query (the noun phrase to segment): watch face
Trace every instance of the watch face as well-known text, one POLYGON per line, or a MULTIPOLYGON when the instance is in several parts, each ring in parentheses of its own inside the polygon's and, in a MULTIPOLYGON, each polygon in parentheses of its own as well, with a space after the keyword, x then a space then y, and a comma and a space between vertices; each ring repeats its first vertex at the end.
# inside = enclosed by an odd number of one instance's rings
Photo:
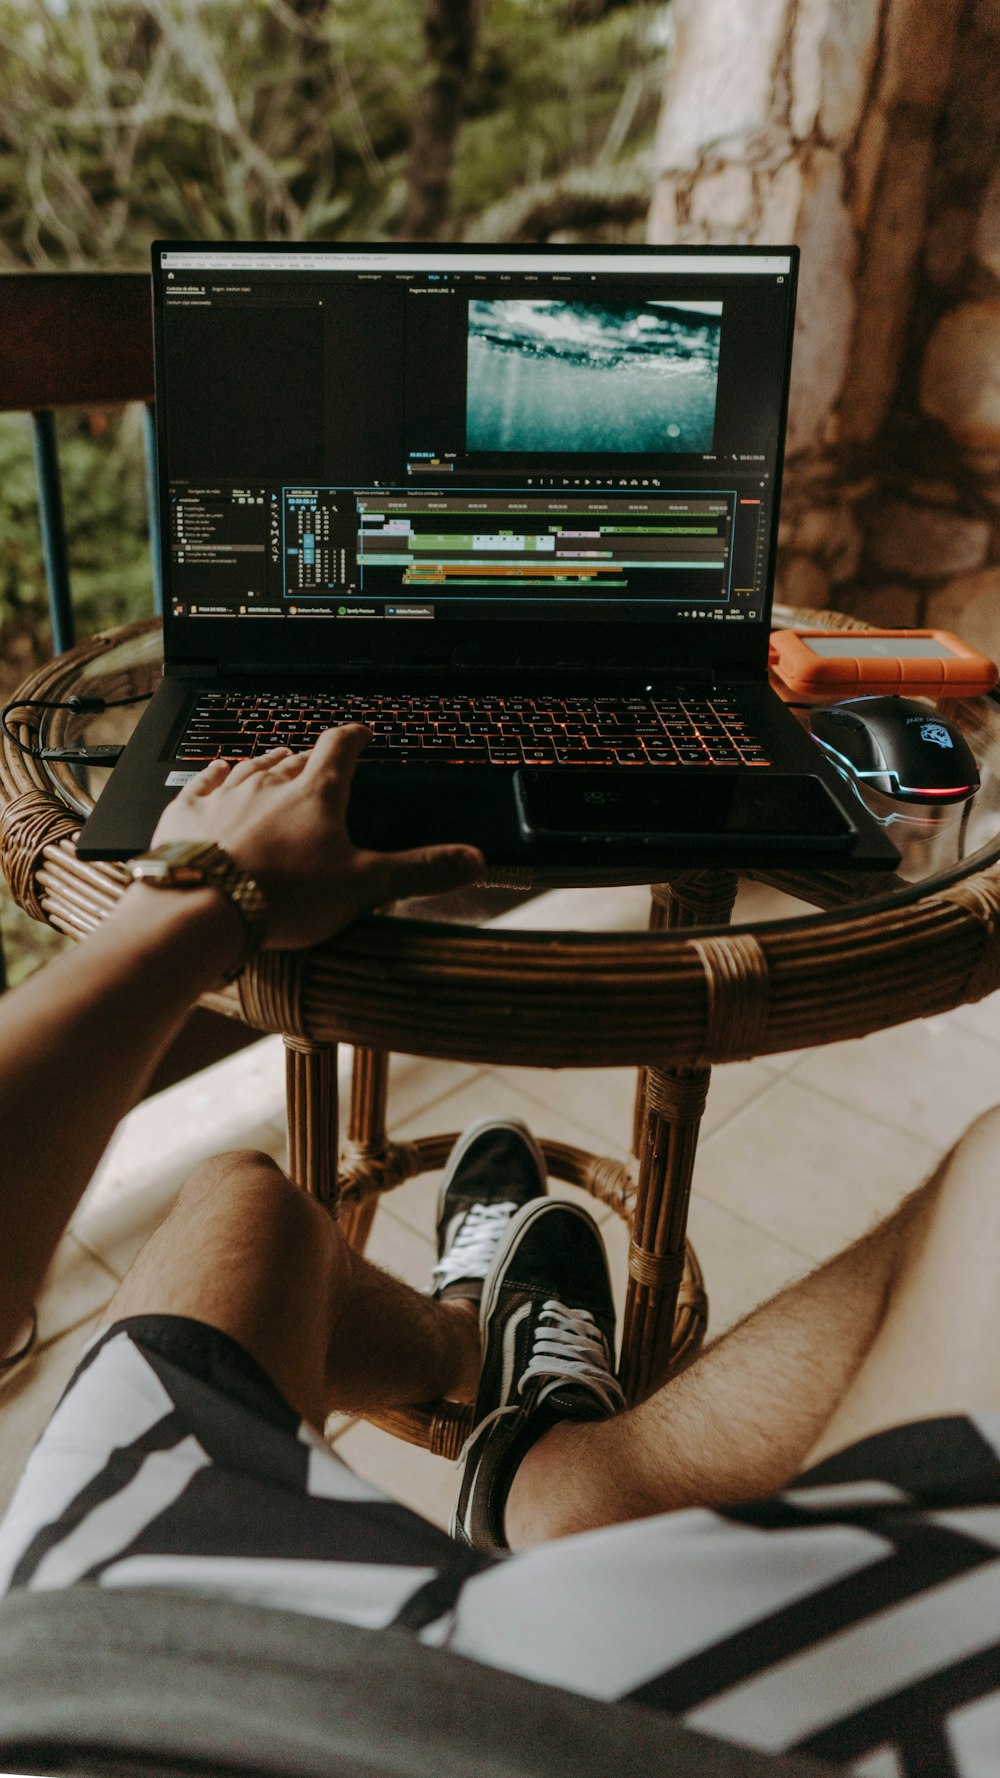
POLYGON ((153 856, 170 865, 195 862, 206 858, 214 852, 215 848, 210 842, 200 841, 178 841, 166 843, 155 849, 153 856))
POLYGON ((167 843, 154 849, 151 853, 133 861, 131 872, 134 879, 151 883, 168 883, 178 886, 197 885, 205 880, 204 865, 213 849, 207 842, 182 841, 167 843))

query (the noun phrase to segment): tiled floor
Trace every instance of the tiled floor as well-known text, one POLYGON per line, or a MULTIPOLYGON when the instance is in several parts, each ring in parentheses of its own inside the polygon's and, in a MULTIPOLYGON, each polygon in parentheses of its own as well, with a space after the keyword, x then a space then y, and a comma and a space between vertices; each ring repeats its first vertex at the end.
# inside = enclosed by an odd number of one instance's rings
MULTIPOLYGON (((969 1121, 1000 1098, 1000 995, 984 1003, 855 1042, 716 1069, 701 1139, 690 1225, 710 1290, 712 1332, 721 1330, 753 1305, 860 1233, 919 1182, 969 1121)), ((38 1354, 0 1384, 0 1507, 5 1503, 36 1435, 121 1276, 198 1158, 226 1148, 253 1146, 283 1157, 283 1066, 280 1039, 269 1039, 141 1105, 119 1129, 56 1257, 40 1305, 38 1354)), ((483 1114, 519 1114, 541 1135, 624 1156, 631 1126, 633 1076, 626 1070, 593 1072, 461 1067, 398 1057, 393 1064, 390 1103, 394 1132, 409 1135, 461 1129, 483 1114)), ((359 1421, 336 1426, 336 1446, 357 1469, 440 1522, 446 1521, 453 1489, 452 1467, 359 1421)), ((369 1251, 373 1258, 422 1288, 433 1260, 432 1233, 436 1183, 430 1176, 409 1182, 380 1206, 369 1251)), ((645 893, 617 891, 609 904, 563 891, 502 917, 504 923, 555 926, 588 923, 634 927, 645 924, 645 893)), ((610 1211, 600 1211, 618 1289, 625 1283, 626 1230, 610 1211)))

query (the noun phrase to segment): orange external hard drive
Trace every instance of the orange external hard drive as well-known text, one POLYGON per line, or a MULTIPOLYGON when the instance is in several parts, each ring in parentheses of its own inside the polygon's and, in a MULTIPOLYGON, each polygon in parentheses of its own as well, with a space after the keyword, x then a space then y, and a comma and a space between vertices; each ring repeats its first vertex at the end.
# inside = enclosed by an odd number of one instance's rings
POLYGON ((772 674, 794 693, 818 697, 848 692, 970 696, 988 692, 998 681, 998 666, 952 633, 938 630, 827 630, 781 629, 771 635, 769 663, 772 674))

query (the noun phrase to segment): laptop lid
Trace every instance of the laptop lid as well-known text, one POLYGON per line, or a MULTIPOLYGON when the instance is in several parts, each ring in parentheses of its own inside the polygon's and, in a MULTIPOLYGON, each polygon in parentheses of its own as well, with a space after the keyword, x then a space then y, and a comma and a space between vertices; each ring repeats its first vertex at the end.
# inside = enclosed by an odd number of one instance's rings
POLYGON ((155 243, 153 249, 159 473, 166 661, 176 668, 299 670, 555 668, 593 681, 633 672, 765 675, 797 271, 795 248, 542 247, 155 243))

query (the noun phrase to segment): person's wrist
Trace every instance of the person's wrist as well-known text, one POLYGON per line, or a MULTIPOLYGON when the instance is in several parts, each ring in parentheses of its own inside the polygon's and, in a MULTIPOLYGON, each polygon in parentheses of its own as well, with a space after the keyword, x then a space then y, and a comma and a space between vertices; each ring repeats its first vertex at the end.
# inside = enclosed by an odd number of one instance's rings
POLYGON ((244 939, 242 954, 224 976, 224 982, 232 979, 252 960, 263 945, 268 933, 269 913, 267 898, 258 880, 233 853, 213 839, 181 838, 156 842, 150 850, 133 859, 128 868, 132 880, 159 893, 192 894, 203 888, 209 888, 227 901, 241 923, 244 939))
POLYGON ((146 939, 159 954, 172 953, 178 963, 188 961, 206 989, 228 978, 246 952, 246 928, 232 900, 210 884, 189 890, 153 888, 137 881, 127 889, 116 910, 118 924, 141 940, 146 939))

